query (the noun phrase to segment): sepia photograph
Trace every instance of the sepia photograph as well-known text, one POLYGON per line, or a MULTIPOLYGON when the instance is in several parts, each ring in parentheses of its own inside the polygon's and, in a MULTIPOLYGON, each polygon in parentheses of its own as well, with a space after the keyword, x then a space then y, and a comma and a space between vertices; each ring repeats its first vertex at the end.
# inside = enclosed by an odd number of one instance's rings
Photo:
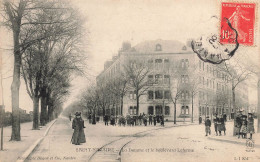
POLYGON ((0 162, 137 162, 234 162, 239 161, 260 162, 260 8, 260 1, 254 0, 97 0, 0 0, 0 162))

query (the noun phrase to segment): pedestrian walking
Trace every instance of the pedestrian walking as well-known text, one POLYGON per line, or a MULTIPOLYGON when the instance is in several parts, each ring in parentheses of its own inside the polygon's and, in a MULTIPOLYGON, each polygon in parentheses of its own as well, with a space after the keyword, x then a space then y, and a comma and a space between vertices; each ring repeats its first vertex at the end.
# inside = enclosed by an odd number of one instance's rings
POLYGON ((107 113, 104 117, 105 125, 106 126, 108 126, 109 115, 108 117, 107 113))
POLYGON ((246 115, 242 115, 242 123, 240 131, 240 133, 242 136, 242 138, 248 138, 246 137, 247 133, 247 116, 246 115))
POLYGON ((203 123, 202 122, 202 118, 203 117, 199 116, 199 124, 203 123))
POLYGON ((147 115, 143 115, 143 122, 146 127, 147 125, 147 117, 148 119, 147 115))
POLYGON ((224 131, 224 135, 226 135, 226 133, 225 120, 224 115, 221 115, 220 121, 221 123, 221 130, 224 131))
POLYGON ((82 143, 85 143, 86 141, 84 130, 85 126, 84 125, 84 121, 81 117, 81 113, 80 112, 76 112, 75 114, 75 118, 73 120, 72 125, 72 129, 74 129, 73 135, 71 140, 72 144, 79 145, 82 143))
POLYGON ((211 122, 208 116, 207 115, 205 122, 205 128, 206 136, 210 135, 211 133, 211 122))
POLYGON ((123 126, 127 125, 126 124, 126 120, 124 116, 121 116, 122 119, 121 120, 123 126))
POLYGON ((256 133, 255 132, 254 125, 254 119, 252 113, 248 113, 248 121, 247 130, 250 135, 250 138, 248 139, 252 139, 252 134, 256 133))
POLYGON ((138 125, 137 124, 138 116, 137 115, 133 115, 134 126, 138 125))
POLYGON ((141 113, 140 114, 138 118, 138 122, 139 124, 137 125, 142 125, 142 123, 143 117, 141 113))
POLYGON ((223 129, 224 130, 223 126, 221 122, 221 115, 219 115, 217 119, 217 129, 220 137, 222 134, 223 129))
POLYGON ((213 121, 214 123, 214 128, 216 135, 217 137, 218 135, 218 130, 217 121, 219 120, 217 116, 217 113, 214 117, 213 121))
POLYGON ((153 117, 154 126, 156 126, 157 118, 155 114, 153 117))
POLYGON ((152 125, 153 120, 152 122, 153 118, 153 117, 150 113, 149 116, 149 125, 152 125))
POLYGON ((92 116, 92 124, 96 124, 96 119, 95 112, 92 116))
POLYGON ((160 123, 160 118, 159 114, 157 115, 156 116, 157 123, 160 123))
POLYGON ((131 118, 129 114, 127 114, 126 117, 126 121, 128 126, 131 126, 131 118))
POLYGON ((134 116, 132 114, 130 117, 130 125, 133 126, 134 126, 134 122, 135 124, 134 120, 134 116))
POLYGON ((160 116, 161 126, 164 126, 164 115, 162 115, 160 116))
POLYGON ((70 122, 72 118, 72 114, 70 113, 69 118, 70 122))
POLYGON ((227 120, 227 116, 226 113, 223 114, 224 122, 228 121, 227 120))
POLYGON ((239 113, 236 115, 235 124, 235 134, 239 136, 237 137, 240 138, 240 132, 242 124, 242 111, 241 110, 237 112, 239 113))
POLYGON ((112 115, 111 114, 110 120, 110 124, 114 126, 115 126, 115 117, 112 115))
POLYGON ((89 124, 93 123, 92 122, 91 118, 92 120, 92 116, 91 112, 88 116, 89 124))

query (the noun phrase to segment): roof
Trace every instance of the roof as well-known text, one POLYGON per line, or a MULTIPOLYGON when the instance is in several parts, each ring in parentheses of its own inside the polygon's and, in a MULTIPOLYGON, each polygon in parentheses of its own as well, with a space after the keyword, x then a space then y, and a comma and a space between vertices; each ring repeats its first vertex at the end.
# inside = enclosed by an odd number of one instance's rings
POLYGON ((192 52, 192 50, 191 48, 186 46, 185 44, 175 40, 166 40, 156 39, 158 40, 145 41, 140 43, 133 47, 136 51, 136 52, 141 53, 187 53, 192 52), (156 51, 156 49, 158 45, 158 49, 156 51), (161 46, 161 51, 160 49, 161 46))

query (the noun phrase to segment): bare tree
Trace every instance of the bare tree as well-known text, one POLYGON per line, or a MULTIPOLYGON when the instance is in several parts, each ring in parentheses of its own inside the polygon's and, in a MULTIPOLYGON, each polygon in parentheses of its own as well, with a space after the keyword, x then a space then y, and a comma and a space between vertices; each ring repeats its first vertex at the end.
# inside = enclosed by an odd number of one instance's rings
POLYGON ((170 91, 170 98, 174 105, 174 124, 176 124, 177 115, 176 112, 177 107, 177 103, 181 97, 182 94, 185 90, 185 88, 183 87, 187 86, 188 80, 187 75, 184 75, 187 71, 186 67, 185 69, 182 69, 181 64, 180 66, 176 66, 174 65, 170 67, 170 81, 169 85, 170 91), (185 79, 186 76, 186 81, 185 79))
POLYGON ((98 105, 102 108, 103 117, 105 114, 105 112, 108 107, 109 107, 110 101, 111 97, 110 99, 111 94, 109 90, 109 86, 111 86, 107 84, 103 82, 103 83, 98 86, 97 89, 97 94, 96 96, 98 101, 98 105))
POLYGON ((96 114, 98 107, 100 103, 99 102, 98 92, 96 86, 92 86, 88 88, 83 94, 81 98, 81 105, 86 105, 85 108, 94 115, 96 114))
POLYGON ((110 80, 108 84, 110 85, 108 87, 110 92, 115 95, 116 98, 119 98, 120 102, 120 113, 122 116, 123 110, 123 101, 124 97, 126 94, 129 88, 128 83, 127 85, 128 81, 126 77, 128 76, 123 72, 121 72, 121 75, 116 77, 114 80, 110 80))
MULTIPOLYGON (((4 12, 2 16, 3 16, 5 20, 4 24, 12 31, 13 35, 14 49, 13 48, 14 58, 14 62, 13 81, 11 86, 12 100, 12 131, 11 140, 17 141, 21 141, 20 130, 19 108, 19 99, 20 77, 20 71, 23 51, 27 48, 37 40, 34 40, 26 42, 21 42, 20 39, 20 34, 23 30, 23 26, 27 24, 31 24, 32 23, 26 20, 26 16, 27 16, 31 15, 32 11, 32 10, 36 10, 35 6, 41 2, 39 1, 20 0, 16 2, 12 2, 7 0, 4 0, 3 4, 4 8, 4 12)), ((39 38, 42 39, 44 38, 39 38)))
POLYGON ((193 65, 190 65, 188 69, 189 83, 188 85, 190 94, 192 109, 191 121, 193 124, 194 120, 194 100, 196 96, 199 91, 200 87, 201 84, 197 73, 194 73, 195 70, 196 72, 197 66, 196 64, 191 64, 193 65))
MULTIPOLYGON (((252 72, 250 71, 238 62, 237 61, 233 62, 227 61, 223 63, 225 64, 220 64, 219 69, 221 71, 225 72, 228 76, 228 81, 231 82, 232 96, 232 106, 234 110, 235 115, 233 116, 236 118, 237 109, 236 102, 236 90, 237 86, 249 78, 252 74, 252 72)), ((234 127, 236 124, 236 120, 234 120, 234 127)), ((235 128, 233 131, 233 135, 235 135, 235 128)))
POLYGON ((41 98, 41 124, 45 125, 47 118, 47 89, 50 81, 61 73, 65 72, 70 73, 74 70, 79 71, 78 61, 82 59, 79 54, 79 45, 83 34, 82 31, 82 21, 78 18, 79 16, 76 11, 61 3, 51 3, 51 6, 48 6, 48 9, 44 8, 39 12, 34 13, 33 17, 26 18, 30 22, 37 22, 35 23, 27 24, 23 31, 24 31, 21 35, 21 41, 26 42, 40 38, 45 37, 45 39, 41 39, 36 42, 25 50, 24 62, 23 75, 25 80, 28 93, 34 101, 34 112, 33 129, 38 129, 39 107, 39 98, 41 98), (56 64, 50 64, 53 59, 56 64))
POLYGON ((124 73, 128 76, 125 78, 128 78, 129 82, 128 81, 129 86, 133 89, 136 96, 137 115, 138 113, 139 115, 139 101, 141 96, 146 94, 147 90, 151 87, 147 78, 150 72, 150 69, 146 66, 144 62, 140 61, 135 61, 129 60, 129 61, 124 67, 124 73))

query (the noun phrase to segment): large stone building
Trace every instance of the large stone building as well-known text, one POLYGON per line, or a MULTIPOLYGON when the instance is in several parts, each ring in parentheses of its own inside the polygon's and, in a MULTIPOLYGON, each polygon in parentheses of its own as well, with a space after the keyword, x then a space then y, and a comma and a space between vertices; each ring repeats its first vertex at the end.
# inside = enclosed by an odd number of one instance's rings
MULTIPOLYGON (((176 113, 177 121, 190 120, 193 114, 194 120, 197 120, 200 115, 203 117, 210 116, 215 113, 220 114, 224 112, 229 115, 234 111, 231 105, 232 97, 231 84, 229 78, 221 69, 221 65, 215 65, 201 61, 192 50, 189 46, 177 41, 167 40, 156 40, 154 41, 147 41, 140 43, 133 47, 132 47, 130 43, 123 43, 122 47, 119 51, 117 56, 114 56, 111 61, 107 61, 104 65, 104 69, 97 78, 97 84, 98 86, 107 81, 117 77, 124 71, 125 65, 130 62, 140 62, 146 66, 149 71, 145 77, 152 84, 147 84, 147 88, 144 95, 140 96, 139 107, 139 113, 152 114, 164 114, 166 120, 173 120, 174 112, 174 103, 176 98, 176 113)), ((117 104, 112 104, 107 108, 106 113, 117 115, 122 114, 124 115, 137 113, 137 107, 135 90, 130 88, 127 92, 123 99, 123 107, 121 111, 121 106, 119 101, 117 104)), ((247 90, 247 86, 240 86, 243 87, 243 91, 238 91, 243 97, 248 103, 247 90)))

